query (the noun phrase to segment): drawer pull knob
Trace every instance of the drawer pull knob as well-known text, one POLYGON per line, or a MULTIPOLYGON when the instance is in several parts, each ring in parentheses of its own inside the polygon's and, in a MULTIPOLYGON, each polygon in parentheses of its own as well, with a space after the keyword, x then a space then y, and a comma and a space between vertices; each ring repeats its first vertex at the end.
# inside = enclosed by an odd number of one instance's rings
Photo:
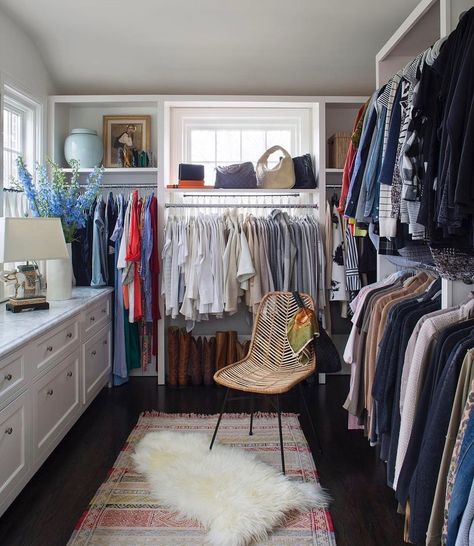
POLYGON ((49 396, 52 396, 54 393, 53 389, 49 389, 47 392, 48 397, 49 396))
POLYGON ((108 343, 107 339, 106 341, 105 339, 103 342, 104 345, 107 345, 108 343))
POLYGON ((13 433, 13 429, 12 427, 8 427, 5 431, 5 434, 10 435, 13 433))
POLYGON ((5 375, 4 378, 7 381, 11 381, 13 377, 12 374, 9 373, 5 375))
POLYGON ((67 338, 71 339, 73 335, 72 332, 68 332, 67 334, 67 338))
POLYGON ((91 322, 94 322, 95 320, 95 316, 91 316, 90 319, 91 322))
POLYGON ((106 308, 104 308, 100 311, 104 314, 106 313, 106 308))
POLYGON ((70 370, 67 374, 67 377, 72 377, 73 376, 73 372, 71 371, 70 370))
POLYGON ((52 352, 53 351, 53 347, 52 346, 48 346, 46 350, 49 352, 52 352))
POLYGON ((95 350, 91 352, 91 355, 94 356, 96 355, 96 351, 95 350))

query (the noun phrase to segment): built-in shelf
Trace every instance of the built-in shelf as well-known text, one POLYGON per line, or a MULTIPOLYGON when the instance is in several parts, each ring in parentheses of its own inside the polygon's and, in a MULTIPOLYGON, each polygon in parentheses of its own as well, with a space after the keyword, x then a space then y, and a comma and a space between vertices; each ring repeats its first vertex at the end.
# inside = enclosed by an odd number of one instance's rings
POLYGON ((331 174, 342 174, 344 169, 342 168, 326 168, 326 173, 331 174))
MULTIPOLYGON (((144 168, 105 168, 103 173, 118 174, 132 174, 139 173, 141 174, 146 173, 153 174, 158 172, 158 169, 154 167, 148 167, 144 168)), ((84 173, 89 173, 93 172, 94 168, 85 168, 83 169, 79 169, 79 173, 83 174, 84 173)), ((72 168, 63 168, 62 170, 68 173, 72 172, 72 168)))
POLYGON ((283 194, 313 194, 318 192, 318 188, 310 189, 265 189, 261 188, 253 189, 228 189, 206 188, 165 188, 165 191, 172 193, 181 194, 185 193, 188 194, 215 195, 221 195, 244 194, 248 195, 283 194))

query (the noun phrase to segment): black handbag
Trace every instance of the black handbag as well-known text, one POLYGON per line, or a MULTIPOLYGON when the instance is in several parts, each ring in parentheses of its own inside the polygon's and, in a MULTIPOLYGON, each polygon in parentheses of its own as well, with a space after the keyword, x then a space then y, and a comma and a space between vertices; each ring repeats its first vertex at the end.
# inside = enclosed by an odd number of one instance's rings
POLYGON ((255 189, 257 186, 257 180, 255 170, 252 162, 244 162, 246 163, 232 165, 223 167, 217 166, 216 171, 215 188, 228 189, 255 189))
POLYGON ((200 181, 204 180, 204 166, 197 164, 185 164, 181 163, 179 166, 179 180, 187 180, 200 181))
MULTIPOLYGON (((338 351, 335 345, 323 327, 320 321, 318 319, 319 333, 319 337, 314 336, 313 343, 315 352, 317 368, 317 373, 334 373, 338 372, 342 369, 342 365, 338 351)), ((304 302, 298 292, 293 292, 293 297, 300 308, 305 308, 304 302)))
POLYGON ((312 159, 310 153, 304 155, 293 158, 293 162, 295 174, 295 182, 294 189, 312 189, 317 187, 317 185, 313 169, 312 159))

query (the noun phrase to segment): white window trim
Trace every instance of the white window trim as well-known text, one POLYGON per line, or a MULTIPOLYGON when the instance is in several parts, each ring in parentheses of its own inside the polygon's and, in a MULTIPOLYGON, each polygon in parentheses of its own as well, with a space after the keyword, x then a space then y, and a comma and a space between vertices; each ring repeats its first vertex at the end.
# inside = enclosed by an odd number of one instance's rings
POLYGON ((293 154, 298 155, 309 152, 313 149, 312 136, 312 109, 307 107, 269 107, 261 105, 249 107, 236 106, 216 107, 171 107, 170 170, 170 181, 177 181, 179 163, 183 162, 187 156, 190 148, 190 129, 221 128, 233 129, 252 128, 257 129, 274 125, 274 129, 291 129, 293 154))
MULTIPOLYGON (((3 188, 3 177, 4 173, 3 160, 3 150, 4 140, 3 135, 4 111, 5 105, 19 110, 23 112, 28 112, 29 120, 33 127, 33 131, 28 131, 26 127, 22 127, 22 138, 30 138, 29 152, 25 158, 34 177, 35 173, 34 165, 42 159, 43 155, 45 136, 44 111, 45 113, 44 101, 40 98, 35 96, 21 86, 4 73, 0 73, 0 146, 1 150, 0 157, 0 216, 4 215, 3 188)), ((3 283, 0 283, 0 302, 4 300, 6 296, 3 283)), ((25 117, 23 121, 26 125, 27 121, 25 117)), ((0 271, 4 265, 0 263, 0 271)))
MULTIPOLYGON (((3 86, 2 107, 2 118, 1 120, 3 128, 3 109, 6 107, 16 110, 24 114, 22 132, 23 144, 23 149, 26 150, 25 156, 25 160, 29 168, 34 172, 34 165, 39 161, 42 156, 43 148, 43 105, 38 98, 36 98, 16 84, 6 81, 3 86), (32 132, 29 127, 33 128, 32 132)), ((3 183, 3 171, 2 173, 2 185, 3 183)), ((2 142, 2 151, 3 149, 3 140, 2 142)))

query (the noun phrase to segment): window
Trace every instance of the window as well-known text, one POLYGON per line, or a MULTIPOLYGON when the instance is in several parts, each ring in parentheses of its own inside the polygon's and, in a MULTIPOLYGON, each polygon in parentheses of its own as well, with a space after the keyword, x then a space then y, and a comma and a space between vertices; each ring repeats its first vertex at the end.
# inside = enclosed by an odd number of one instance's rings
MULTIPOLYGON (((215 168, 248 161, 255 164, 264 151, 274 145, 279 144, 293 156, 310 151, 310 110, 302 108, 247 108, 232 107, 228 108, 172 108, 171 175, 173 180, 177 180, 177 167, 179 163, 194 163, 203 164, 205 168, 205 180, 207 185, 213 185, 215 180, 215 168)), ((275 165, 279 159, 278 154, 274 154, 269 161, 270 166, 275 165)))
POLYGON ((40 105, 36 102, 25 95, 9 86, 5 86, 5 91, 3 105, 3 186, 7 188, 11 186, 11 181, 16 175, 16 160, 19 156, 23 156, 28 166, 32 169, 38 157, 39 140, 38 136, 40 130, 39 121, 39 113, 40 105))
MULTIPOLYGON (((41 104, 15 88, 4 84, 3 95, 3 155, 2 174, 0 178, 0 189, 12 187, 12 179, 17 176, 16 160, 19 155, 23 156, 29 168, 33 170, 35 162, 40 158, 41 146, 41 104)), ((15 192, 6 192, 5 195, 0 195, 0 215, 18 216, 27 204, 23 195, 15 192)), ((14 286, 4 287, 3 283, 0 283, 0 301, 6 297, 14 294, 14 286)), ((16 264, 0 264, 0 269, 13 269, 16 264)))

